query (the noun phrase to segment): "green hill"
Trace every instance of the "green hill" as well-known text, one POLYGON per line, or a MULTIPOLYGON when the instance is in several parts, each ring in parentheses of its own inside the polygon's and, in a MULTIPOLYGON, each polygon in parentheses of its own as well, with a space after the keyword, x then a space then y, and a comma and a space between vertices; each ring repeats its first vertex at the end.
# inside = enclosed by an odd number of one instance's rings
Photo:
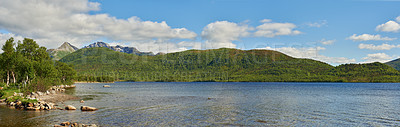
POLYGON ((382 63, 376 62, 375 63, 359 64, 346 64, 340 65, 329 71, 328 74, 331 75, 336 76, 348 82, 399 82, 400 80, 400 75, 399 71, 390 66, 387 65, 382 63))
POLYGON ((390 62, 384 63, 386 64, 396 69, 396 70, 400 70, 400 59, 395 59, 397 60, 388 61, 390 62))
MULTIPOLYGON (((105 75, 114 77, 118 80, 149 81, 309 81, 309 79, 318 79, 320 74, 333 68, 330 64, 308 59, 299 59, 288 56, 279 52, 268 50, 250 50, 246 51, 235 49, 227 49, 227 48, 207 50, 192 50, 155 56, 140 56, 112 51, 106 48, 88 48, 86 49, 81 49, 64 57, 60 61, 74 65, 79 75, 84 76, 96 76, 105 75)), ((327 80, 322 78, 321 81, 327 80)))
POLYGON ((79 75, 78 80, 86 80, 97 77, 112 77, 110 80, 135 81, 180 81, 184 82, 191 81, 235 81, 268 82, 398 82, 399 72, 391 67, 381 63, 361 64, 347 64, 334 67, 328 64, 315 60, 294 58, 279 52, 270 50, 243 50, 223 48, 219 49, 201 50, 191 50, 154 56, 140 56, 118 52, 105 48, 85 48, 72 53, 59 60, 69 64, 73 64, 79 75))

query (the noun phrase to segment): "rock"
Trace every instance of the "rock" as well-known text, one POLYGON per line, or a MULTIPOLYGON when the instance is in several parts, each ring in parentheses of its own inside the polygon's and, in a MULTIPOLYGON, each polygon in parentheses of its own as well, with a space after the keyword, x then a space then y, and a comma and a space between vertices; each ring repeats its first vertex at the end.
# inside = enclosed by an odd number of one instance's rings
POLYGON ((13 96, 23 96, 23 93, 18 93, 14 92, 13 96))
POLYGON ((105 85, 102 87, 108 88, 111 86, 109 85, 105 85))
POLYGON ((51 90, 50 93, 52 94, 56 94, 56 91, 55 90, 51 90))
POLYGON ((99 110, 97 108, 86 106, 81 106, 81 111, 94 111, 99 110))
POLYGON ((5 102, 5 99, 0 99, 0 103, 5 102))
POLYGON ((75 107, 71 105, 68 105, 64 108, 67 110, 76 110, 76 108, 75 107))
POLYGON ((11 103, 8 105, 13 106, 16 104, 14 102, 9 102, 11 103))
POLYGON ((69 86, 72 88, 73 88, 77 87, 74 85, 69 86))
POLYGON ((44 95, 42 92, 38 91, 37 90, 37 95, 42 96, 44 95))
POLYGON ((64 127, 61 125, 56 124, 56 125, 53 126, 55 127, 64 127))
POLYGON ((33 107, 35 105, 33 103, 29 103, 28 102, 27 107, 33 107))
POLYGON ((81 100, 80 103, 84 103, 84 100, 81 100))
POLYGON ((40 110, 40 107, 27 107, 24 109, 29 110, 37 111, 40 110))
POLYGON ((64 126, 69 126, 70 124, 70 122, 68 121, 64 122, 62 122, 61 125, 64 126))
POLYGON ((22 104, 22 102, 20 101, 18 101, 14 104, 17 106, 21 106, 22 104))
POLYGON ((92 124, 88 125, 88 127, 97 127, 97 125, 95 124, 92 124))

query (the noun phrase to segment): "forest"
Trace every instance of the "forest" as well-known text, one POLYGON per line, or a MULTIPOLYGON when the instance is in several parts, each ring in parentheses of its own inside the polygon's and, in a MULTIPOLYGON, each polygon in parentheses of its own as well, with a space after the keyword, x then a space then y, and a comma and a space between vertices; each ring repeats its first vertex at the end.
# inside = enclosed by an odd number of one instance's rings
POLYGON ((74 77, 76 77, 76 72, 71 65, 57 61, 51 60, 49 55, 46 51, 46 47, 40 47, 33 39, 25 38, 22 42, 18 41, 16 45, 13 38, 9 38, 2 47, 2 51, 3 51, 0 55, 0 87, 5 90, 0 92, 0 97, 8 91, 15 91, 19 92, 28 93, 34 91, 45 91, 52 86, 64 84, 65 85, 74 84, 74 77))
POLYGON ((219 49, 199 50, 191 50, 154 56, 140 56, 113 51, 107 48, 101 47, 89 48, 81 49, 62 58, 60 61, 65 63, 74 65, 74 69, 77 70, 77 80, 84 81, 89 80, 96 80, 98 76, 108 80, 123 81, 145 81, 168 82, 400 82, 400 73, 395 69, 383 63, 354 64, 344 64, 335 67, 326 63, 309 59, 294 58, 279 52, 270 50, 244 50, 224 48, 219 49))

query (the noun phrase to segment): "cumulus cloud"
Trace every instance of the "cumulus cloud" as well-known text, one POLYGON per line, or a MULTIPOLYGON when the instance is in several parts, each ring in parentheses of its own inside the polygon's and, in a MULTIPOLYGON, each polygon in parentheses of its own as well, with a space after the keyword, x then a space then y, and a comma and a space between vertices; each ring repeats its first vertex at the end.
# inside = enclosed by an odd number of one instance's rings
POLYGON ((327 25, 327 21, 325 20, 320 20, 322 21, 311 23, 306 23, 307 26, 312 27, 319 27, 317 28, 327 25))
POLYGON ((355 41, 371 41, 369 40, 378 41, 390 41, 395 40, 398 38, 382 37, 380 36, 382 35, 377 35, 365 34, 359 35, 353 34, 353 35, 347 38, 348 39, 355 41))
POLYGON ((388 62, 395 57, 391 56, 390 56, 384 53, 376 53, 374 54, 367 54, 367 56, 361 59, 366 60, 362 63, 380 62, 383 63, 388 62))
POLYGON ((390 32, 398 32, 400 29, 400 24, 394 21, 389 21, 385 23, 377 26, 376 29, 377 31, 390 32))
POLYGON ((201 34, 202 38, 206 40, 205 42, 206 48, 219 48, 223 47, 230 48, 236 48, 236 45, 231 42, 233 41, 237 41, 241 37, 245 37, 250 35, 249 31, 253 28, 246 26, 248 25, 239 25, 239 24, 226 21, 217 21, 207 25, 203 30, 201 34))
POLYGON ((186 41, 182 41, 178 43, 173 42, 165 40, 147 40, 149 41, 144 40, 146 41, 142 41, 124 42, 115 42, 109 43, 109 45, 114 46, 118 45, 123 46, 135 47, 136 48, 140 51, 143 52, 151 52, 155 53, 155 54, 160 52, 165 53, 170 53, 184 51, 190 49, 203 49, 202 47, 204 46, 203 43, 199 42, 186 41))
POLYGON ((397 22, 400 22, 400 17, 399 15, 396 19, 397 22))
POLYGON ((270 19, 264 19, 259 22, 264 23, 265 23, 273 21, 270 19))
POLYGON ((325 45, 329 45, 333 44, 336 40, 329 40, 323 39, 319 41, 321 42, 320 43, 324 44, 325 45))
POLYGON ((8 33, 0 33, 0 53, 4 52, 1 50, 1 49, 3 45, 4 45, 6 41, 12 37, 14 38, 14 42, 17 43, 19 39, 21 42, 23 39, 23 37, 15 35, 16 34, 8 33))
POLYGON ((301 32, 297 30, 293 30, 297 27, 295 24, 291 23, 279 23, 265 22, 265 23, 256 27, 256 31, 254 34, 255 36, 260 37, 272 37, 284 35, 296 35, 301 34, 301 32))
POLYGON ((384 43, 384 44, 379 45, 369 44, 364 44, 362 43, 357 46, 361 49, 377 50, 389 50, 393 48, 399 48, 400 46, 400 45, 392 45, 384 43))
POLYGON ((322 55, 319 53, 321 50, 325 50, 325 48, 316 46, 318 47, 302 47, 298 48, 292 47, 288 47, 274 48, 268 47, 264 48, 264 49, 280 51, 280 52, 284 53, 293 57, 300 58, 306 58, 323 61, 329 63, 335 64, 352 63, 356 62, 356 60, 343 57, 330 57, 322 55))
POLYGON ((67 41, 75 45, 101 38, 106 38, 111 40, 130 41, 136 41, 164 39, 191 39, 196 38, 197 34, 184 28, 172 28, 165 22, 142 21, 137 17, 133 17, 126 19, 119 19, 113 16, 106 14, 89 14, 90 11, 96 11, 100 10, 100 4, 96 2, 90 2, 87 0, 70 0, 66 1, 62 0, 36 0, 32 1, 18 0, 13 0, 11 1, 0 1, 0 20, 0 29, 4 29, 10 32, 21 36, 33 38, 38 40, 39 44, 54 48, 61 44, 62 42, 67 41))

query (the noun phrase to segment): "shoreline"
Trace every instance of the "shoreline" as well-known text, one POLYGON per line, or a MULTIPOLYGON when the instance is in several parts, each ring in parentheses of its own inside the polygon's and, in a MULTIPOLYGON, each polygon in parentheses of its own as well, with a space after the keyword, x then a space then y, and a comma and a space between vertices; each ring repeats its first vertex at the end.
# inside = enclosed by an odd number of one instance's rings
POLYGON ((58 103, 62 103, 69 100, 78 100, 81 98, 71 95, 65 94, 66 89, 71 89, 77 87, 74 85, 61 85, 57 86, 53 86, 45 92, 35 91, 37 92, 32 92, 27 95, 25 95, 22 93, 16 93, 15 91, 13 95, 6 98, 0 100, 0 104, 5 105, 12 108, 24 110, 32 110, 36 111, 45 110, 54 110, 58 109, 63 110, 62 106, 57 108, 58 104, 58 103), (16 99, 14 101, 14 98, 18 98, 16 99))
POLYGON ((81 81, 77 82, 73 82, 76 83, 116 83, 114 82, 84 82, 81 81))

